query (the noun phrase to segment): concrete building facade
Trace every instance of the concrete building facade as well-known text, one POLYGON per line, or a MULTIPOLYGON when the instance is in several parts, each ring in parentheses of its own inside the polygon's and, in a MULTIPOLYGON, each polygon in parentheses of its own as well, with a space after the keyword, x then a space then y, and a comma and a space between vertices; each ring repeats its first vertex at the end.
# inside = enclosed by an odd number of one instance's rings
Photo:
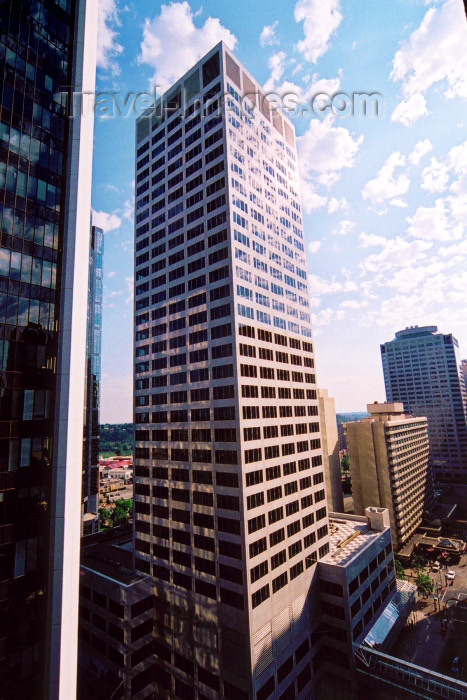
POLYGON ((355 514, 363 515, 370 505, 388 509, 390 517, 392 537, 395 546, 400 547, 406 542, 421 523, 423 512, 431 506, 433 497, 432 480, 429 462, 429 447, 427 422, 426 418, 415 418, 405 415, 402 403, 374 403, 367 406, 370 418, 346 424, 350 462, 350 470, 355 514))
POLYGON ((135 561, 137 569, 154 576, 156 598, 161 602, 156 622, 159 646, 156 656, 158 697, 168 697, 173 692, 182 697, 223 698, 309 697, 312 682, 310 631, 319 618, 319 591, 316 585, 316 563, 328 552, 328 523, 304 245, 294 129, 287 119, 272 109, 257 83, 221 42, 167 92, 155 111, 138 118, 136 132, 135 387, 135 561))
POLYGON ((322 618, 321 629, 325 640, 315 664, 324 666, 324 683, 328 674, 339 676, 355 686, 354 665, 355 645, 360 644, 396 591, 396 581, 391 537, 389 513, 385 508, 367 508, 364 516, 330 513, 330 552, 318 564, 322 618))
POLYGON ((0 343, 0 461, 0 675, 4 699, 76 698, 76 681, 81 493, 87 291, 89 252, 89 216, 91 205, 93 114, 78 114, 70 120, 65 91, 95 92, 97 2, 7 0, 0 5, 0 61, 2 76, 0 127, 0 343))
POLYGON ((457 340, 450 334, 437 333, 437 326, 414 326, 395 333, 395 339, 381 345, 381 351, 387 402, 402 402, 405 411, 415 417, 427 416, 430 444, 430 462, 436 480, 467 483, 467 438, 466 415, 466 392, 464 380, 460 370, 460 363, 457 340))
POLYGON ((83 538, 80 572, 79 655, 80 700, 108 699, 135 700, 154 696, 155 685, 154 650, 157 646, 154 637, 154 598, 152 577, 134 571, 132 565, 132 539, 131 528, 122 527, 113 532, 103 532, 83 538))
POLYGON ((325 478, 328 506, 331 511, 336 512, 344 512, 344 508, 339 450, 340 449, 335 407, 335 399, 328 396, 328 391, 324 389, 318 389, 319 412, 323 450, 323 459, 325 471, 325 478))

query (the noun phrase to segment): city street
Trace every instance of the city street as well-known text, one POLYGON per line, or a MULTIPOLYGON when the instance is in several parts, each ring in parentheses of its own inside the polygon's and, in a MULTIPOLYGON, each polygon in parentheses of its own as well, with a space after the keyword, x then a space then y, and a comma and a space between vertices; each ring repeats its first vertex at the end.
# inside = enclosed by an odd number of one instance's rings
MULTIPOLYGON (((412 663, 429 668, 445 675, 457 677, 467 683, 467 607, 463 609, 456 607, 456 603, 464 598, 467 602, 467 555, 463 555, 457 565, 450 564, 436 573, 431 571, 431 567, 426 567, 424 573, 428 574, 440 588, 440 599, 441 611, 431 595, 425 599, 420 595, 418 609, 411 615, 412 623, 407 625, 401 633, 393 648, 391 653, 412 663), (460 668, 458 677, 451 672, 452 663, 455 656, 460 656, 460 668), (455 580, 446 586, 446 575, 449 570, 455 571, 455 580), (444 634, 442 630, 442 620, 447 620, 444 634)), ((411 569, 406 569, 407 579, 413 582, 415 578, 411 569)))

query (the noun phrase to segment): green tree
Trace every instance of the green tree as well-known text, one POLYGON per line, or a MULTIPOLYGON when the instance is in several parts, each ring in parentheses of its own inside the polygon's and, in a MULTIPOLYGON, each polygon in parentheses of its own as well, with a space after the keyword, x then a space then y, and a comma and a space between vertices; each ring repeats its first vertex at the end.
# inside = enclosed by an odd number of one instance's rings
POLYGON ((99 510, 100 520, 100 524, 102 529, 106 527, 108 522, 110 518, 110 512, 108 509, 104 508, 100 508, 99 510))
POLYGON ((419 571, 424 568, 427 564, 427 560, 424 556, 420 555, 416 555, 412 557, 411 564, 412 568, 416 571, 419 571))
POLYGON ((110 515, 111 520, 114 527, 128 521, 132 511, 132 499, 119 499, 115 502, 115 506, 110 515))
POLYGON ((395 564, 395 567, 396 577, 401 580, 406 580, 406 577, 403 565, 402 564, 399 559, 395 558, 394 560, 395 564))
POLYGON ((433 590, 433 583, 430 577, 426 574, 419 572, 415 580, 415 584, 417 585, 417 589, 422 592, 425 597, 433 590))
POLYGON ((341 469, 344 473, 345 472, 350 470, 350 461, 349 456, 348 454, 344 454, 341 460, 341 469))

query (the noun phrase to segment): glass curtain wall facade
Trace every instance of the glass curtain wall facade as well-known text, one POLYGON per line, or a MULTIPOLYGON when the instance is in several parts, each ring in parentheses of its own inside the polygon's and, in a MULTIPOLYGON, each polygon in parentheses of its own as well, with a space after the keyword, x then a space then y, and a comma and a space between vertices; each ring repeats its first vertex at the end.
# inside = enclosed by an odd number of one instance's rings
MULTIPOLYGON (((63 639, 52 648, 53 628, 61 635, 61 617, 51 613, 52 599, 61 600, 60 568, 53 543, 56 496, 65 492, 64 481, 58 486, 54 467, 57 423, 55 416, 59 362, 63 368, 67 360, 61 360, 60 332, 64 329, 59 321, 64 248, 75 245, 66 235, 68 159, 71 123, 61 91, 76 81, 75 62, 79 49, 77 38, 78 15, 86 3, 70 0, 3 0, 0 4, 0 105, 0 490, 0 695, 9 699, 55 697, 48 685, 51 675, 58 685, 58 658, 64 655, 63 639)), ((64 542, 63 530, 55 533, 57 543, 64 542)), ((67 620, 73 636, 73 614, 67 620)), ((73 193, 81 191, 76 177, 73 193)), ((84 374, 84 343, 82 361, 84 374)))
POLYGON ((316 562, 328 552, 328 526, 298 173, 294 131, 288 120, 272 110, 255 81, 221 42, 168 91, 154 114, 138 118, 136 142, 135 375, 135 557, 137 569, 154 577, 156 601, 155 679, 160 697, 225 698, 308 697, 312 680, 310 630, 319 624, 314 585, 316 562))
POLYGON ((467 437, 466 414, 466 391, 460 368, 458 341, 450 334, 437 333, 437 326, 414 327, 395 333, 395 339, 381 345, 381 352, 387 402, 399 401, 403 403, 405 411, 415 417, 426 416, 428 420, 428 429, 430 448, 430 462, 435 480, 467 483, 467 437))
POLYGON ((99 419, 100 397, 101 362, 102 310, 103 288, 103 260, 104 238, 102 229, 92 225, 90 243, 88 298, 87 333, 86 352, 86 386, 83 455, 83 481, 82 486, 83 514, 98 512, 99 474, 99 419))

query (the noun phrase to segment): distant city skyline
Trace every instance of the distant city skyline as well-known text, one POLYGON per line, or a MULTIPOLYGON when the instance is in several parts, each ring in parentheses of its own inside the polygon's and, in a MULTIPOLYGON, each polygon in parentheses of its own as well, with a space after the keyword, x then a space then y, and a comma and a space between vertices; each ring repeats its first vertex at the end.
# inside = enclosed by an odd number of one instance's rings
MULTIPOLYGON (((459 340, 461 358, 467 356, 467 316, 461 312, 465 297, 467 248, 464 236, 467 219, 466 61, 467 27, 462 0, 394 2, 390 17, 382 0, 367 0, 357 5, 334 0, 324 4, 309 0, 286 4, 273 0, 267 6, 240 1, 231 6, 208 0, 203 3, 176 2, 169 4, 107 0, 100 2, 98 90, 126 94, 149 91, 154 83, 167 86, 223 38, 269 92, 296 93, 309 111, 292 118, 296 131, 302 178, 301 191, 312 303, 312 314, 319 385, 328 388, 339 412, 364 410, 367 400, 385 400, 379 345, 401 327, 436 324, 443 333, 453 333, 459 340), (384 100, 384 114, 378 117, 314 116, 309 101, 317 93, 379 93, 384 100), (176 40, 179 50, 175 57, 170 49, 176 40)), ((96 117, 95 158, 93 192, 94 222, 106 231, 106 269, 104 285, 102 383, 102 421, 131 421, 132 314, 133 180, 134 117, 101 116, 96 117)))

